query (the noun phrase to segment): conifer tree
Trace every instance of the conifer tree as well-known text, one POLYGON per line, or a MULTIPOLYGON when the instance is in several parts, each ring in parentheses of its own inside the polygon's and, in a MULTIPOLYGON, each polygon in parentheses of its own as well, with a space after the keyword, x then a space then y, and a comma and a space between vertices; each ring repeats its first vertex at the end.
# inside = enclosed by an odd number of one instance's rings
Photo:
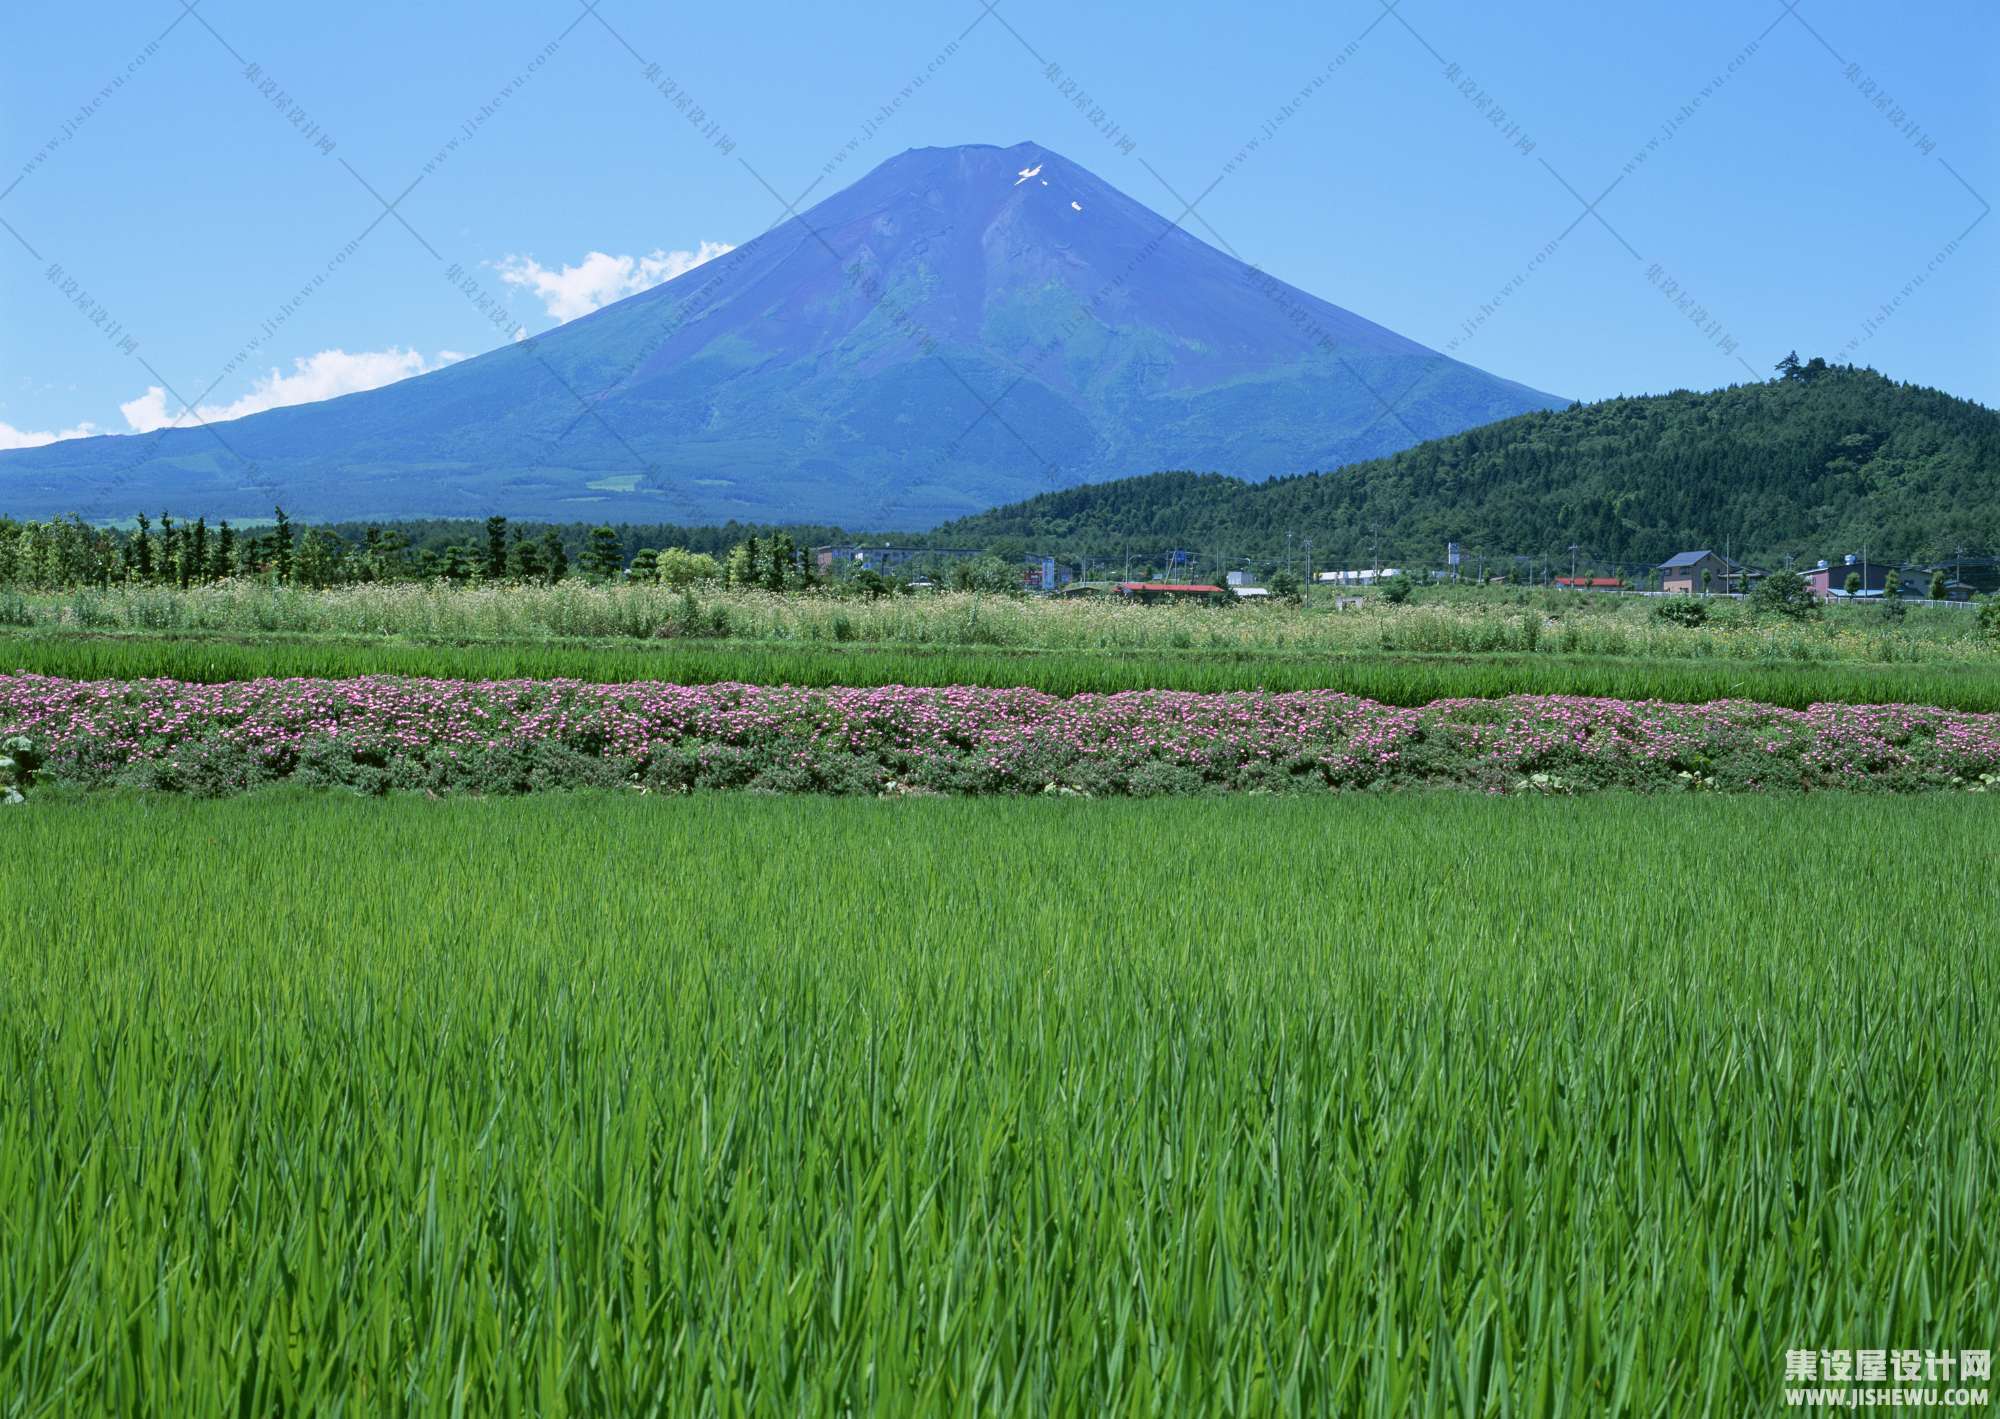
POLYGON ((746 587, 760 585, 762 576, 761 551, 758 540, 754 535, 731 550, 725 565, 725 584, 734 587, 746 587))
POLYGON ((518 527, 513 529, 508 554, 507 565, 508 575, 523 581, 536 581, 542 579, 545 569, 540 545, 528 539, 518 527))
POLYGON ((487 544, 485 575, 487 580, 497 582, 505 579, 508 573, 507 519, 503 516, 495 515, 488 518, 485 525, 487 544))
POLYGON ((789 534, 781 532, 773 535, 769 544, 769 556, 763 579, 765 587, 772 591, 782 593, 791 586, 795 572, 796 548, 789 534))
POLYGON ((157 561, 160 579, 171 584, 179 579, 180 548, 178 532, 170 515, 164 510, 160 516, 160 543, 157 561))
POLYGON ((153 571, 153 551, 150 533, 150 520, 143 512, 137 515, 137 530, 131 544, 130 567, 140 581, 150 581, 153 571))
POLYGON ((272 537, 274 569, 280 582, 288 583, 292 580, 294 541, 290 520, 282 507, 275 507, 275 525, 272 537))
POLYGON ((582 560, 583 569, 590 574, 606 580, 616 580, 623 569, 623 555, 618 533, 609 525, 600 525, 591 531, 582 560))

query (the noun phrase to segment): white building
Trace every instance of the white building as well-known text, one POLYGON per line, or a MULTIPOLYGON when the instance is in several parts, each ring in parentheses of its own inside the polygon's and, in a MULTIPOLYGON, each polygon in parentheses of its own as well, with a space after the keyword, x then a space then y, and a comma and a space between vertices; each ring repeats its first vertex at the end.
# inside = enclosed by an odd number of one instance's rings
POLYGON ((1366 586, 1402 575, 1401 569, 1393 568, 1338 570, 1315 573, 1315 582, 1345 586, 1366 586))

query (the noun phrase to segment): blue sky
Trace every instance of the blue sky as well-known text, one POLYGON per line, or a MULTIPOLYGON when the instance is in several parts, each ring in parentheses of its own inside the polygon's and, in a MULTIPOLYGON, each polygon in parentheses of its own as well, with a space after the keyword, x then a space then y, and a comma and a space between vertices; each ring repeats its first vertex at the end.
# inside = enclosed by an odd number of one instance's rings
POLYGON ((935 5, 651 7, 620 1, 293 7, 119 2, 16 11, 0 68, 0 446, 153 425, 194 401, 209 418, 377 385, 554 325, 764 231, 804 192, 803 209, 906 147, 1038 141, 1174 218, 1272 274, 1473 364, 1539 388, 1584 399, 1742 381, 1795 347, 2000 404, 2000 220, 1981 220, 2000 186, 1994 7, 1954 0, 1911 14, 1842 0, 1760 5, 1449 7, 1432 1, 1087 7, 1033 0, 935 5), (440 276, 454 263, 503 298, 489 316, 440 276))

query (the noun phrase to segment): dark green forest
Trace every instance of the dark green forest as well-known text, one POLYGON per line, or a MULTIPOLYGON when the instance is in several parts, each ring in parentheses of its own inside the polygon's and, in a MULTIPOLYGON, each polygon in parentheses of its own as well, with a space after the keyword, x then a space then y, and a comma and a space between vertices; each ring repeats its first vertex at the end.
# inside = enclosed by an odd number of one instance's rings
POLYGON ((1726 546, 1753 562, 1830 557, 1865 546, 1882 556, 1927 560, 2000 546, 2000 413, 1930 388, 1895 382, 1874 371, 1787 358, 1775 379, 1711 392, 1620 398, 1518 416, 1369 462, 1253 484, 1216 473, 1166 472, 1053 493, 946 524, 937 537, 982 546, 1004 538, 1097 557, 1156 543, 1265 556, 1311 536, 1318 563, 1437 565, 1449 540, 1486 557, 1530 556, 1568 561, 1573 543, 1589 565, 1649 566, 1682 549, 1726 546))

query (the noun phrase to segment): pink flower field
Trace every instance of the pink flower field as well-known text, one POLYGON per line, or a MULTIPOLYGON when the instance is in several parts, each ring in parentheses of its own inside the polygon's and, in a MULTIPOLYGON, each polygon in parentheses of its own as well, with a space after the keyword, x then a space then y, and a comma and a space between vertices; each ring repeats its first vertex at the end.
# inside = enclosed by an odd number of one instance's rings
POLYGON ((625 785, 661 790, 737 787, 775 791, 1153 794, 1169 792, 1451 786, 1487 791, 1571 792, 1594 788, 1771 790, 2000 788, 2000 716, 1909 706, 1819 705, 1800 711, 1734 700, 1695 705, 1552 696, 1444 700, 1404 709, 1334 692, 1208 694, 1150 691, 1062 698, 1027 689, 933 688, 809 689, 745 685, 595 684, 564 680, 480 682, 393 678, 267 679, 212 685, 159 680, 82 682, 26 674, 0 676, 0 734, 25 733, 38 743, 48 780, 84 786, 128 785, 219 794, 285 779, 327 787, 477 792, 625 785))

